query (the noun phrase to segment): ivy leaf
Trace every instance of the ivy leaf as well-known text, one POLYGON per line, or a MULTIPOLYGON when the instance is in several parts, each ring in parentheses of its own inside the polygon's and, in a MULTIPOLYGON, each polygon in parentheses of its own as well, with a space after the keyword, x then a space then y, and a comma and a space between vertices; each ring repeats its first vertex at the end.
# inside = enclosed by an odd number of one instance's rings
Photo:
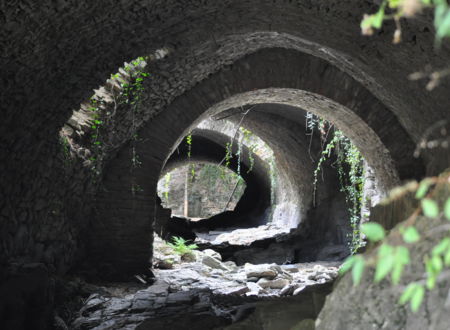
POLYGON ((385 236, 385 231, 383 227, 379 224, 374 222, 369 222, 361 225, 361 232, 365 235, 366 235, 368 239, 374 242, 382 240, 385 236))
MULTIPOLYGON (((435 20, 436 34, 436 38, 439 40, 445 37, 450 35, 450 10, 446 9, 441 9, 440 13, 439 14, 439 20, 435 20)), ((439 6, 438 7, 437 5, 436 10, 438 10, 439 6)))
POLYGON ((342 275, 349 271, 352 267, 356 260, 356 256, 349 256, 342 265, 339 270, 340 275, 342 275))
POLYGON ((427 217, 434 218, 438 216, 439 214, 439 209, 437 203, 433 200, 426 198, 421 201, 421 205, 423 210, 424 215, 427 217))
POLYGON ((409 249, 403 246, 400 246, 396 248, 395 259, 395 261, 391 275, 391 279, 393 284, 395 285, 399 283, 403 270, 404 266, 408 264, 410 262, 409 249))
POLYGON ((432 257, 431 262, 433 268, 436 273, 437 273, 441 272, 443 267, 443 263, 441 257, 436 255, 432 257))
POLYGON ((402 305, 409 301, 413 295, 417 287, 417 283, 410 283, 403 292, 400 298, 399 299, 399 304, 403 304, 402 305))
POLYGON ((403 234, 403 240, 407 243, 414 243, 420 240, 420 235, 415 227, 411 226, 407 228, 406 229, 403 234))
POLYGON ((352 271, 352 275, 354 286, 358 285, 360 283, 364 269, 365 265, 365 261, 361 256, 357 256, 356 258, 355 256, 355 260, 352 271))
POLYGON ((393 284, 396 285, 399 283, 401 276, 403 271, 404 265, 400 263, 395 263, 391 274, 391 279, 393 284))
POLYGON ((411 304, 410 302, 411 309, 413 312, 417 312, 423 300, 425 292, 425 288, 421 285, 418 285, 411 298, 411 304))
POLYGON ((450 246, 450 238, 448 237, 446 237, 437 245, 433 248, 432 253, 433 257, 435 255, 440 255, 444 253, 450 246))
POLYGON ((396 254, 396 258, 398 262, 406 265, 407 264, 410 262, 410 257, 408 248, 407 248, 403 246, 399 246, 397 249, 396 254))
POLYGON ((430 275, 427 279, 426 285, 429 290, 431 290, 435 287, 436 281, 436 276, 432 275, 430 275))
POLYGON ((428 179, 425 179, 421 181, 416 193, 415 197, 418 199, 422 199, 426 194, 432 182, 432 181, 428 179))
POLYGON ((446 266, 450 266, 450 249, 448 249, 444 257, 444 262, 446 266))
POLYGON ((450 198, 448 198, 445 203, 444 208, 444 213, 447 219, 450 221, 450 198))
POLYGON ((381 7, 377 13, 372 16, 372 26, 377 29, 380 29, 382 25, 384 18, 384 14, 385 14, 384 10, 384 6, 382 7, 381 7))
POLYGON ((375 272, 374 281, 377 282, 381 281, 381 280, 387 276, 392 269, 394 265, 395 260, 392 247, 388 245, 382 245, 379 250, 378 256, 378 260, 375 272))

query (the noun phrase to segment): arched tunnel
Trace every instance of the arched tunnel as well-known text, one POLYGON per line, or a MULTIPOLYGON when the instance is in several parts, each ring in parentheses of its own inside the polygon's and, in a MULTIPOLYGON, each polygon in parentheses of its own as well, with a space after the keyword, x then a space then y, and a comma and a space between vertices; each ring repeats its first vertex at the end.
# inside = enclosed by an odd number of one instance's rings
MULTIPOLYGON (((250 164, 249 149, 245 146, 241 146, 242 160, 240 163, 237 158, 230 160, 229 168, 234 172, 238 172, 238 167, 242 177, 246 184, 246 188, 243 194, 231 215, 227 212, 216 216, 212 219, 201 221, 191 225, 194 227, 200 227, 205 226, 211 229, 222 227, 251 227, 268 222, 267 211, 271 205, 271 188, 269 168, 257 155, 253 156, 253 164, 250 164)), ((216 164, 220 164, 226 154, 226 144, 230 137, 215 131, 196 129, 191 133, 192 139, 192 147, 188 155, 188 150, 187 145, 182 143, 167 161, 162 173, 166 173, 174 168, 188 162, 202 162, 216 164)), ((237 151, 238 147, 236 144, 233 149, 237 151)))
MULTIPOLYGON (((150 286, 153 273, 154 232, 194 238, 196 229, 250 229, 265 225, 286 231, 256 246, 246 246, 239 257, 242 265, 258 254, 266 263, 288 264, 342 259, 349 254, 348 237, 352 230, 345 194, 341 189, 334 156, 324 163, 315 187, 315 172, 328 137, 308 133, 307 116, 313 115, 341 131, 361 153, 377 194, 382 197, 399 184, 439 174, 450 166, 450 154, 446 148, 416 150, 437 123, 450 121, 449 79, 442 79, 437 87, 428 92, 423 81, 407 79, 428 64, 437 69, 448 66, 449 47, 445 42, 437 52, 433 38, 433 21, 427 13, 402 23, 402 44, 397 46, 390 41, 396 25, 390 21, 372 37, 360 35, 360 22, 364 14, 375 11, 380 1, 317 1, 257 0, 193 1, 152 0, 44 1, 37 3, 19 0, 0 4, 1 103, 0 144, 0 329, 64 329, 53 323, 75 321, 60 310, 74 294, 66 279, 73 276, 98 281, 140 281, 150 286), (170 219, 170 211, 163 208, 157 195, 158 180, 173 168, 194 161, 220 165, 232 140, 232 154, 243 153, 241 158, 232 157, 229 167, 246 181, 246 189, 235 209, 194 223, 170 219), (233 131, 225 127, 247 128, 273 151, 273 164, 250 150, 249 144, 240 146, 233 131), (188 149, 185 138, 192 135, 192 146, 188 149)), ((90 324, 70 323, 69 327, 86 329, 112 322, 112 329, 178 327, 185 323, 210 328, 233 324, 249 318, 256 305, 248 309, 247 290, 239 304, 241 312, 217 316, 213 297, 199 309, 172 320, 163 311, 170 311, 170 299, 164 302, 160 319, 147 314, 123 321, 99 319, 90 324)), ((316 319, 324 302, 300 301, 307 319, 316 319)), ((127 310, 131 314, 154 309, 147 307, 138 309, 136 301, 119 311, 127 310)), ((390 229, 404 219, 393 219, 397 213, 391 212, 386 217, 390 229)), ((307 290, 299 299, 311 299, 315 295, 307 290)), ((204 302, 197 291, 189 301, 204 302)))

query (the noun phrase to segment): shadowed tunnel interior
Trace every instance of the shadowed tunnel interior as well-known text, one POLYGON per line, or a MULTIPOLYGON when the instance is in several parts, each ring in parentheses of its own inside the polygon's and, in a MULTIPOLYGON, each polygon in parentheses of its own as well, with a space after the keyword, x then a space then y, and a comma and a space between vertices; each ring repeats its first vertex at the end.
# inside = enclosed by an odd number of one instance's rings
MULTIPOLYGON (((312 181, 323 142, 319 136, 306 136, 305 117, 307 112, 318 116, 333 124, 349 138, 363 155, 381 196, 398 183, 440 173, 450 165, 450 153, 422 150, 418 157, 413 157, 416 147, 433 124, 449 118, 449 81, 445 80, 431 92, 426 91, 424 82, 405 79, 414 71, 421 70, 424 62, 438 68, 447 66, 449 50, 447 44, 437 53, 431 33, 434 23, 428 18, 408 21, 402 28, 403 44, 401 48, 391 43, 392 22, 372 38, 361 37, 359 24, 364 13, 373 12, 376 1, 284 1, 235 0, 213 1, 132 0, 119 2, 109 0, 19 1, 0 4, 0 39, 2 120, 0 124, 0 297, 15 297, 13 301, 0 302, 0 327, 8 329, 46 329, 54 314, 56 287, 59 279, 70 273, 117 281, 134 279, 135 274, 150 274, 154 233, 166 230, 171 213, 161 207, 156 193, 158 180, 168 170, 186 162, 183 140, 191 131, 194 139, 191 159, 216 164, 223 158, 230 134, 223 130, 225 121, 242 126, 261 138, 273 152, 277 172, 276 185, 272 185, 270 168, 264 159, 256 157, 253 170, 248 173, 248 157, 243 157, 241 173, 248 186, 235 211, 208 220, 212 229, 225 223, 248 228, 268 223, 286 230, 293 238, 281 243, 293 253, 289 260, 311 261, 332 255, 335 247, 340 259, 347 252, 348 214, 331 158, 325 165, 315 195, 312 181), (128 92, 136 81, 133 71, 147 73, 133 99, 128 92), (140 57, 146 62, 130 65, 124 64, 140 57), (210 127, 197 128, 206 118, 212 123, 210 127)), ((236 172, 237 164, 233 161, 230 167, 236 172)))
MULTIPOLYGON (((207 220, 202 220, 194 223, 190 223, 190 228, 198 228, 205 227, 209 229, 232 227, 251 227, 268 222, 266 212, 271 206, 270 196, 271 192, 270 178, 268 164, 265 164, 257 155, 253 156, 254 162, 253 166, 249 162, 249 149, 243 145, 242 150, 242 161, 239 166, 237 158, 230 160, 229 168, 236 173, 240 165, 240 174, 246 183, 246 188, 243 195, 236 206, 233 212, 226 212, 213 217, 207 220), (253 170, 249 171, 251 165, 253 170)), ((192 132, 192 147, 190 151, 190 156, 188 159, 188 149, 185 143, 180 144, 168 160, 161 175, 162 175, 183 164, 191 162, 201 162, 215 164, 220 164, 224 158, 226 152, 225 145, 229 141, 229 137, 219 132, 197 129, 192 132)), ((238 147, 236 144, 233 149, 235 153, 238 147)), ((166 223, 171 220, 166 219, 166 223)))

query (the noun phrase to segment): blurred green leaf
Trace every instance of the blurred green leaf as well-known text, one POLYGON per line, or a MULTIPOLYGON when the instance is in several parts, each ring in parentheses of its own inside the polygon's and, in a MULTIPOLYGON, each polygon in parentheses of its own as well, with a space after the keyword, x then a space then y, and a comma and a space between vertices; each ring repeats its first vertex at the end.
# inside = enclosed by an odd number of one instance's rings
POLYGON ((413 294, 417 287, 417 283, 410 283, 405 289, 402 294, 400 298, 399 297, 399 302, 400 304, 404 304, 410 300, 413 294))
MULTIPOLYGON (((388 249, 381 250, 381 246, 379 252, 378 257, 378 261, 376 267, 374 279, 375 282, 378 282, 385 278, 393 268, 395 261, 394 254, 392 253, 387 253, 388 249)), ((393 250, 391 246, 391 251, 393 250)))
POLYGON ((433 200, 426 198, 421 201, 421 204, 424 215, 428 217, 433 218, 437 217, 439 214, 439 208, 437 203, 433 200))
POLYGON ((361 280, 365 265, 365 261, 361 256, 357 256, 356 258, 355 256, 355 261, 353 266, 352 273, 353 282, 355 286, 359 284, 361 280))
POLYGON ((417 312, 423 300, 425 292, 425 288, 421 285, 418 285, 413 294, 411 298, 411 308, 413 312, 417 312))
POLYGON ((448 249, 444 257, 444 262, 446 266, 450 266, 450 249, 448 249))
POLYGON ((407 243, 414 243, 420 240, 420 235, 415 227, 411 226, 406 228, 403 234, 403 240, 407 243))
POLYGON ((383 227, 379 224, 374 222, 369 222, 361 225, 361 232, 370 240, 374 242, 382 240, 385 236, 385 231, 383 227))
POLYGON ((437 245, 433 248, 432 253, 432 255, 440 255, 444 253, 445 253, 450 246, 450 238, 448 237, 446 237, 437 245))
POLYGON ((425 179, 421 181, 417 190, 416 193, 415 197, 418 199, 422 199, 426 194, 432 182, 430 179, 425 179))
POLYGON ((448 198, 445 203, 444 206, 444 213, 447 219, 450 220, 450 198, 448 198))
POLYGON ((443 266, 443 263, 441 257, 436 255, 431 258, 431 263, 435 272, 438 273, 442 270, 443 266))
POLYGON ((342 275, 349 271, 352 267, 356 259, 356 256, 351 255, 353 256, 348 257, 342 265, 339 270, 339 273, 342 275))

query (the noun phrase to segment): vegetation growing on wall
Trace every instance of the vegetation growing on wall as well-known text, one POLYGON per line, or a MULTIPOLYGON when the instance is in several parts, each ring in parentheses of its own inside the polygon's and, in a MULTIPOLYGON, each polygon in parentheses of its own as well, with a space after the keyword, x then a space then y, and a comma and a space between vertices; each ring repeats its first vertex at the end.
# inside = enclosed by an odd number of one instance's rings
POLYGON ((309 113, 306 115, 307 125, 307 134, 311 136, 311 141, 315 129, 319 132, 322 143, 322 151, 316 167, 314 171, 313 194, 313 203, 315 206, 318 181, 325 161, 334 159, 333 167, 337 172, 340 184, 340 190, 344 193, 350 217, 349 221, 352 231, 349 237, 349 244, 352 254, 361 246, 361 240, 359 228, 361 217, 361 211, 363 195, 364 179, 365 176, 363 164, 363 158, 359 151, 343 133, 330 123, 309 113))
MULTIPOLYGON (((360 283, 365 268, 370 267, 375 269, 373 281, 378 282, 389 277, 393 286, 399 286, 404 273, 404 269, 411 263, 412 247, 419 242, 438 234, 443 236, 435 246, 415 258, 422 258, 425 273, 422 279, 414 281, 400 287, 402 292, 398 299, 400 305, 408 304, 413 312, 418 312, 427 292, 436 288, 444 272, 448 272, 450 268, 450 225, 438 220, 450 220, 450 175, 448 171, 438 177, 426 178, 419 183, 414 181, 391 191, 386 203, 402 198, 413 193, 419 205, 398 229, 399 230, 388 237, 386 231, 380 224, 373 222, 366 223, 361 226, 361 231, 372 244, 379 244, 376 248, 376 254, 368 257, 361 255, 354 255, 348 258, 340 270, 342 274, 350 271, 355 285, 360 283), (434 218, 436 225, 424 231, 419 229, 419 221, 426 221, 434 218)), ((384 21, 388 19, 395 19, 397 28, 394 34, 394 43, 399 43, 401 39, 401 32, 400 17, 409 18, 428 8, 434 8, 434 24, 436 31, 436 45, 438 49, 443 39, 450 36, 450 9, 447 0, 384 0, 375 14, 365 16, 361 23, 363 34, 371 35, 374 29, 380 29, 384 21)), ((411 75, 409 79, 429 79, 427 86, 428 91, 435 88, 440 82, 443 77, 450 75, 450 68, 435 71, 419 72, 411 75)), ((415 153, 424 147, 438 145, 448 149, 448 138, 434 141, 429 145, 425 136, 415 153)), ((443 129, 442 123, 438 123, 433 129, 443 129)))
POLYGON ((427 218, 437 219, 444 217, 450 221, 450 196, 443 200, 439 195, 444 196, 450 193, 450 172, 438 177, 426 178, 419 183, 411 182, 402 187, 394 189, 386 203, 399 199, 410 193, 414 194, 419 203, 418 207, 401 226, 398 231, 402 238, 393 237, 389 240, 386 239, 386 231, 380 224, 373 222, 364 223, 360 229, 370 242, 379 244, 376 255, 367 258, 360 255, 355 255, 348 258, 341 269, 341 274, 351 270, 355 285, 360 283, 365 267, 371 267, 375 268, 374 282, 379 282, 389 276, 393 285, 399 285, 405 267, 410 264, 411 246, 421 240, 425 240, 430 235, 439 234, 443 232, 448 232, 433 248, 425 253, 423 257, 425 273, 424 279, 407 284, 399 298, 399 304, 409 303, 412 310, 417 311, 420 307, 426 291, 434 289, 438 282, 439 277, 446 268, 450 269, 450 225, 439 223, 437 227, 428 228, 426 232, 421 232, 417 226, 418 221, 423 221, 427 218))

